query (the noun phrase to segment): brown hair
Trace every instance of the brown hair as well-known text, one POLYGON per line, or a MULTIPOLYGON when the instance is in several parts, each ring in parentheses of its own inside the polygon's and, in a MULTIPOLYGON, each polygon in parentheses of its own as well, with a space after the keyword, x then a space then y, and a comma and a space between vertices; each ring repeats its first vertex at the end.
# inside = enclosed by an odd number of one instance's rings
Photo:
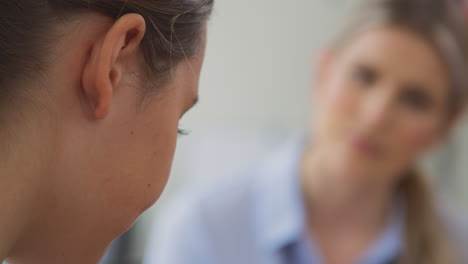
POLYGON ((53 37, 46 33, 54 23, 60 23, 76 14, 88 12, 97 12, 115 19, 129 13, 137 13, 143 16, 147 24, 147 29, 142 44, 142 51, 147 65, 148 73, 161 77, 185 58, 189 58, 196 53, 203 29, 203 25, 211 12, 213 5, 213 0, 13 0, 0 0, 0 105, 17 95, 18 89, 13 87, 19 82, 28 80, 41 73, 46 66, 47 58, 50 54, 50 46, 53 42, 53 37))
MULTIPOLYGON (((333 43, 332 48, 339 49, 357 34, 368 28, 379 26, 395 26, 414 33, 432 44, 446 65, 451 78, 451 94, 448 112, 451 118, 463 109, 466 102, 467 88, 467 80, 466 76, 468 59, 468 34, 461 8, 455 0, 367 0, 359 7, 358 16, 351 20, 333 43)), ((459 263, 451 249, 450 240, 445 227, 435 207, 434 197, 429 180, 421 171, 414 169, 404 176, 399 186, 405 198, 406 208, 406 235, 405 248, 398 263, 405 264, 448 264, 459 263)))

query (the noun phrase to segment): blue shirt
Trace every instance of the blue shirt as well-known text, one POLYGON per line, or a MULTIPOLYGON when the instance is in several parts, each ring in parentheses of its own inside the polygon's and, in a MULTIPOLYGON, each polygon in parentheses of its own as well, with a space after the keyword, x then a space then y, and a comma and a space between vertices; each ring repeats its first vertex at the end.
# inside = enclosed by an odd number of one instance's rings
MULTIPOLYGON (((304 206, 302 202, 299 181, 299 167, 304 145, 296 141, 288 144, 257 167, 240 176, 202 191, 186 193, 181 199, 171 205, 162 214, 164 218, 157 224, 146 252, 144 264, 323 264, 320 253, 306 229, 304 206)), ((386 226, 371 248, 354 264, 388 264, 395 260, 403 249, 404 211, 402 204, 396 201, 386 226)))

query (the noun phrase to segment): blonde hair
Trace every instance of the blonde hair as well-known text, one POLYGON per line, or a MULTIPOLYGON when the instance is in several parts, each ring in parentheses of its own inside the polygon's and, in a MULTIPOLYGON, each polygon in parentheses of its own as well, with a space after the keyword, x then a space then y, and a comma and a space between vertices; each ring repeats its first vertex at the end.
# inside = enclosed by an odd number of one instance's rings
MULTIPOLYGON (((457 7, 455 0, 368 0, 361 5, 357 17, 347 22, 347 25, 332 43, 332 48, 339 49, 360 32, 366 29, 377 26, 395 26, 414 33, 432 44, 444 61, 451 76, 451 99, 448 119, 460 112, 465 104, 466 100, 466 79, 468 56, 468 36, 463 15, 460 11, 462 6, 457 7)), ((397 263, 402 264, 449 264, 460 263, 452 249, 451 242, 435 206, 433 190, 427 176, 415 168, 404 176, 399 186, 404 196, 407 211, 406 215, 405 248, 397 263)))
POLYGON ((407 210, 406 213, 405 239, 405 249, 400 257, 399 264, 457 264, 461 262, 453 248, 452 242, 448 235, 448 231, 436 209, 435 204, 432 186, 427 176, 421 171, 413 170, 404 177, 400 185, 400 187, 404 195, 407 210))

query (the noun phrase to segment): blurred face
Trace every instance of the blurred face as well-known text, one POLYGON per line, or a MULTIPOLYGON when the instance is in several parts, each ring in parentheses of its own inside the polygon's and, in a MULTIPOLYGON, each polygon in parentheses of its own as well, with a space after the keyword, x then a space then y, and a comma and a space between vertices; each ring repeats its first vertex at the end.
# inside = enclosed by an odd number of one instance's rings
POLYGON ((446 125, 449 89, 449 81, 444 64, 430 44, 412 33, 395 27, 381 27, 364 31, 337 53, 331 55, 324 60, 321 66, 316 129, 314 140, 326 164, 335 174, 353 180, 395 182, 404 170, 408 168, 424 151, 440 137, 446 125))

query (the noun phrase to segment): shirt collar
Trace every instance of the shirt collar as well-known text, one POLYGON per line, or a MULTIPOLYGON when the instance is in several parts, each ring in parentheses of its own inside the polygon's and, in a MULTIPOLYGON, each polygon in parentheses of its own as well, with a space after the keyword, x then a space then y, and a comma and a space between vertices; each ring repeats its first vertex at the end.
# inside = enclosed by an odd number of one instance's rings
MULTIPOLYGON (((277 152, 270 156, 258 169, 254 185, 254 211, 256 232, 258 232, 258 242, 262 248, 271 251, 279 251, 287 246, 299 241, 304 237, 305 229, 305 210, 301 195, 299 176, 300 161, 306 145, 304 140, 300 140, 296 139, 288 142, 277 152)), ((397 257, 402 248, 404 228, 404 203, 402 199, 396 199, 387 225, 372 247, 363 257, 359 263, 366 264, 373 264, 383 260, 391 260, 397 257)))
POLYGON ((388 263, 398 257, 403 249, 404 240, 405 216, 405 206, 402 195, 397 195, 393 203, 389 218, 386 227, 366 254, 359 263, 365 264, 382 263, 388 263))

